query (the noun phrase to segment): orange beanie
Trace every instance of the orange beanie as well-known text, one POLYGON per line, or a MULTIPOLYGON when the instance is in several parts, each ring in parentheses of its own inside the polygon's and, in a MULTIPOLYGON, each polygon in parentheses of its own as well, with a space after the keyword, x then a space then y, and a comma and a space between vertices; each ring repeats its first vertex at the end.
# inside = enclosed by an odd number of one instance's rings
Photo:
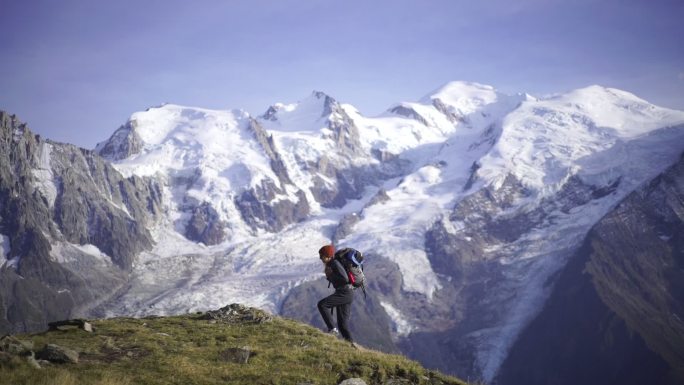
POLYGON ((319 249, 319 256, 322 257, 333 257, 335 252, 334 246, 332 245, 325 245, 319 249))

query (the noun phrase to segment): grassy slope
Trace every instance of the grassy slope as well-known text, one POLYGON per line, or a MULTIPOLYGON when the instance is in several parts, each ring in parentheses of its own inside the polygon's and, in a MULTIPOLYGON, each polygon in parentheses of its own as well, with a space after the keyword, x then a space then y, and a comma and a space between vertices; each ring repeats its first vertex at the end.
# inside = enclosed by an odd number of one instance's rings
POLYGON ((196 314, 169 317, 137 319, 121 318, 91 321, 95 330, 90 334, 73 326, 31 335, 17 335, 18 340, 33 341, 36 352, 49 342, 80 352, 79 364, 50 364, 40 370, 30 367, 24 357, 14 356, 10 361, 0 362, 0 383, 20 385, 131 384, 335 384, 346 378, 361 377, 369 384, 383 384, 390 379, 405 379, 414 384, 465 384, 459 380, 424 368, 417 363, 399 355, 390 355, 370 350, 357 350, 344 341, 325 334, 319 330, 301 323, 278 317, 269 322, 257 323, 246 321, 227 322, 202 320, 196 314), (248 346, 253 353, 247 364, 228 363, 219 360, 219 352, 229 348, 248 346))

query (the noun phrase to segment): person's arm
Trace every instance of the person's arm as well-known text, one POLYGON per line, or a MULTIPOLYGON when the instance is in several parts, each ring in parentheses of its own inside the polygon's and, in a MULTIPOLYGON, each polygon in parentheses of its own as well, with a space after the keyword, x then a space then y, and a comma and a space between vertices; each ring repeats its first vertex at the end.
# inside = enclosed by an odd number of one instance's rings
POLYGON ((333 260, 333 268, 336 272, 339 277, 340 275, 340 281, 344 283, 342 284, 347 284, 349 283, 349 279, 346 271, 342 265, 338 260, 333 260))
POLYGON ((324 273, 328 281, 332 281, 333 277, 333 270, 330 264, 326 264, 324 269, 324 273))

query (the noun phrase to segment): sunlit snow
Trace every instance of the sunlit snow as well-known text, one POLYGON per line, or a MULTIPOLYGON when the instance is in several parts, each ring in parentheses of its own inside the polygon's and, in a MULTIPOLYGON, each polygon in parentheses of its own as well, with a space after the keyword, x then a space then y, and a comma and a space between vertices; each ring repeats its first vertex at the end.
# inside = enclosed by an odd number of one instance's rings
POLYGON ((32 170, 32 174, 36 178, 37 184, 37 188, 46 199, 50 207, 53 207, 57 194, 57 186, 55 182, 54 177, 50 163, 51 157, 52 145, 48 143, 42 143, 40 147, 38 167, 32 170))
POLYGON ((389 303, 380 301, 382 306, 391 319, 393 323, 392 327, 397 336, 405 336, 411 333, 413 329, 410 323, 406 321, 406 317, 402 316, 401 312, 389 303))
POLYGON ((10 250, 10 241, 9 237, 3 234, 0 234, 0 267, 2 267, 8 259, 8 257, 10 250))

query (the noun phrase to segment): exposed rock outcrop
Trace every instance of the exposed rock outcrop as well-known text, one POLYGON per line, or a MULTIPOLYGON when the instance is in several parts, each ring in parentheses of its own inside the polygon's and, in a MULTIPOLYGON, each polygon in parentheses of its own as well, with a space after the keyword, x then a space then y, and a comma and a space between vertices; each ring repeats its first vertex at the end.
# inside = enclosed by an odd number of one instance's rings
POLYGON ((234 303, 219 309, 207 311, 199 316, 198 319, 216 321, 226 323, 256 323, 258 324, 272 321, 274 316, 262 310, 245 306, 240 304, 234 303))
POLYGON ((45 348, 40 351, 36 354, 36 358, 52 362, 59 363, 79 363, 79 353, 71 349, 67 348, 54 344, 47 344, 45 348))
POLYGON ((282 230, 285 226, 305 219, 309 213, 309 204, 303 191, 299 190, 296 195, 298 199, 296 203, 286 199, 276 200, 276 194, 281 192, 275 184, 270 180, 264 180, 260 186, 245 191, 235 199, 235 205, 239 209, 244 221, 254 229, 261 228, 274 232, 282 230))
POLYGON ((34 134, 13 115, 0 111, 0 233, 9 239, 8 262, 0 270, 0 332, 36 330, 43 328, 49 320, 73 318, 73 312, 86 310, 89 305, 112 294, 113 290, 122 285, 136 255, 152 245, 152 239, 147 226, 152 224, 160 210, 161 200, 160 188, 152 181, 137 177, 125 178, 95 153, 72 146, 44 140, 34 134), (108 263, 90 255, 81 246, 94 247, 108 257, 108 263))
POLYGON ((219 215, 213 207, 208 202, 205 202, 193 208, 191 217, 186 227, 185 232, 186 237, 191 240, 204 243, 206 245, 213 245, 218 244, 225 240, 225 233, 224 235, 225 224, 220 220, 219 215))
POLYGON ((118 129, 117 129, 107 141, 98 144, 95 151, 102 157, 111 161, 118 161, 139 153, 142 149, 143 145, 142 140, 135 129, 137 123, 134 121, 129 121, 118 129))
POLYGON ((440 112, 445 115, 450 122, 455 123, 463 122, 466 120, 465 117, 455 111, 444 103, 441 99, 437 98, 432 98, 432 105, 440 112))
POLYGON ((272 169, 280 181, 280 189, 284 188, 284 185, 288 184, 292 185, 292 182, 289 176, 285 165, 280 154, 277 150, 272 136, 268 134, 256 119, 250 119, 249 125, 249 129, 253 132, 256 139, 263 149, 265 153, 270 160, 270 164, 272 169))
POLYGON ((409 106, 405 105, 399 105, 390 109, 389 112, 415 120, 428 127, 429 122, 413 108, 409 106))

